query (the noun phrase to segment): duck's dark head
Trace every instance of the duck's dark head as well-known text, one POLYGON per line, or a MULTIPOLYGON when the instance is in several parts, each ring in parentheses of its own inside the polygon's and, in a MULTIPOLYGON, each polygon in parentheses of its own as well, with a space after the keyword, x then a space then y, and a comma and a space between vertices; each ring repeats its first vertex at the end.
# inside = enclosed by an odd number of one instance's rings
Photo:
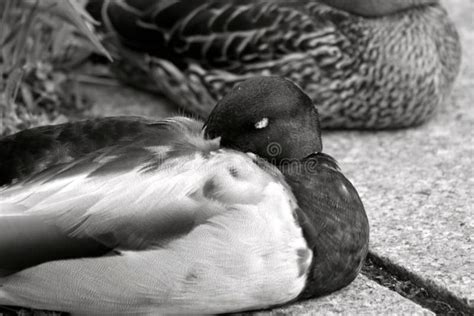
POLYGON ((345 286, 354 280, 361 268, 368 251, 369 235, 369 225, 365 210, 357 192, 348 179, 341 173, 334 158, 322 153, 314 153, 300 161, 282 165, 280 168, 292 190, 298 203, 297 217, 308 245, 313 250, 313 260, 308 274, 306 286, 298 298, 306 298, 328 294, 345 286))
POLYGON ((254 153, 276 165, 284 175, 296 198, 299 207, 296 212, 306 240, 313 253, 313 261, 308 274, 306 287, 299 297, 304 298, 326 294, 346 286, 356 277, 362 265, 368 250, 369 228, 364 208, 356 190, 340 171, 334 159, 321 152, 322 144, 317 112, 308 96, 290 81, 277 77, 262 77, 248 80, 238 84, 230 93, 219 102, 211 114, 205 126, 206 135, 210 138, 221 137, 221 146, 254 153))
POLYGON ((270 77, 257 77, 238 83, 224 98, 219 101, 211 113, 205 125, 205 133, 208 138, 221 137, 221 147, 234 148, 244 152, 251 152, 278 165, 283 158, 302 159, 310 153, 322 151, 322 147, 319 121, 317 111, 311 100, 302 90, 289 80, 274 76, 270 77))

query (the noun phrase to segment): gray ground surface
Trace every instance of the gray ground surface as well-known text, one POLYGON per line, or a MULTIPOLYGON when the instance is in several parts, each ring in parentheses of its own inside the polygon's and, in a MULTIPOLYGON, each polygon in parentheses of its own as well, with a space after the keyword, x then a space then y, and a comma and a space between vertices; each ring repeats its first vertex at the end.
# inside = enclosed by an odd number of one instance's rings
POLYGON ((361 195, 367 210, 371 225, 371 250, 377 255, 415 275, 420 280, 446 294, 458 298, 460 302, 474 309, 474 246, 473 242, 474 230, 473 206, 474 202, 474 171, 473 167, 474 149, 474 64, 472 60, 474 44, 474 1, 450 1, 451 15, 458 25, 463 43, 463 65, 451 99, 428 124, 415 129, 377 133, 359 133, 349 132, 325 134, 325 151, 338 159, 346 175, 351 179, 361 195))
POLYGON ((391 315, 395 314, 414 315, 435 315, 430 311, 423 308, 398 294, 383 287, 361 275, 352 284, 338 292, 325 297, 296 303, 286 307, 277 308, 267 312, 258 312, 253 315, 271 315, 275 314, 294 315, 332 315, 336 314, 351 315, 391 315))
MULTIPOLYGON (((371 251, 387 264, 437 295, 466 311, 470 309, 474 312, 474 247, 472 239, 474 235, 474 172, 473 168, 474 148, 474 65, 472 61, 474 54, 474 0, 452 0, 444 2, 458 26, 463 42, 463 66, 452 97, 429 123, 414 129, 387 132, 333 132, 324 134, 325 151, 338 159, 344 172, 357 188, 366 207, 371 225, 371 251)), ((423 314, 429 311, 362 276, 346 289, 324 298, 298 303, 286 308, 273 310, 277 313, 312 314, 316 312, 323 314, 339 313, 348 314, 423 314)), ((90 113, 94 115, 140 115, 158 117, 179 113, 176 109, 160 99, 162 107, 156 106, 156 98, 147 95, 138 94, 132 90, 107 88, 104 95, 92 89, 90 93, 100 100, 90 113)))

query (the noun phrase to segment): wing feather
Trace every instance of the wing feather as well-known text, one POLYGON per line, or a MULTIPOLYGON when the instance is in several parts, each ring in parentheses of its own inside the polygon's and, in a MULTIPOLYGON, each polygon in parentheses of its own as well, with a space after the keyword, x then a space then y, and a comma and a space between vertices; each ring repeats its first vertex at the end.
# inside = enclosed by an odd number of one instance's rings
MULTIPOLYGON (((216 141, 204 141, 201 135, 193 135, 186 131, 181 138, 177 136, 165 143, 161 140, 142 142, 140 146, 136 142, 127 145, 107 147, 87 155, 82 159, 51 168, 25 181, 3 189, 0 193, 0 222, 11 227, 0 234, 0 240, 11 240, 10 236, 26 240, 23 248, 35 248, 38 255, 34 255, 30 260, 24 250, 12 251, 14 244, 7 242, 0 243, 0 257, 7 258, 2 254, 8 254, 8 262, 3 262, 0 268, 13 271, 43 262, 65 258, 103 255, 113 250, 116 254, 126 250, 137 251, 166 246, 170 242, 189 232, 234 205, 256 205, 261 201, 263 189, 272 181, 281 181, 281 175, 260 169, 263 163, 245 154, 232 151, 219 150, 216 141), (58 252, 58 245, 75 244, 71 251, 61 246, 58 252), (31 229, 36 230, 34 243, 28 235, 31 229), (15 225, 20 225, 21 231, 15 230, 15 225), (24 222, 21 218, 35 219, 24 222), (12 213, 17 214, 16 223, 12 213), (145 144, 153 149, 144 149, 145 144)), ((166 122, 183 131, 183 126, 192 127, 186 119, 166 122)))
MULTIPOLYGON (((14 135, 6 142, 0 142, 0 150, 15 156, 30 155, 48 163, 29 167, 30 171, 40 170, 20 182, 0 189, 0 243, 1 269, 13 271, 44 261, 75 257, 101 255, 113 249, 142 249, 152 245, 164 244, 173 238, 189 231, 197 223, 195 213, 203 203, 189 198, 186 194, 194 186, 199 187, 199 182, 189 182, 185 191, 180 183, 188 182, 180 174, 183 170, 180 162, 196 160, 194 164, 204 161, 204 154, 218 147, 218 141, 205 141, 201 135, 202 123, 186 118, 179 117, 156 122, 140 121, 137 130, 143 132, 128 137, 123 133, 115 138, 116 142, 107 141, 104 146, 93 142, 87 151, 85 142, 75 144, 70 142, 90 123, 84 122, 72 123, 65 125, 39 128, 28 135, 28 142, 33 142, 35 137, 47 140, 54 146, 63 148, 68 147, 71 152, 75 152, 75 158, 71 161, 46 157, 49 151, 28 151, 27 145, 21 153, 22 135, 14 135), (18 147, 11 151, 5 144, 13 144, 18 147), (27 249, 35 249, 29 261, 27 249), (58 140, 68 132, 71 138, 58 140), (149 165, 154 165, 154 171, 150 173, 149 165), (70 251, 61 245, 71 245, 70 251)), ((106 119, 101 123, 96 121, 92 126, 96 129, 87 131, 91 137, 111 130, 102 124, 129 125, 131 121, 106 119)), ((185 170, 190 177, 191 169, 185 170)))
MULTIPOLYGON (((59 172, 65 168, 71 170, 71 163, 77 162, 87 154, 112 146, 110 149, 116 150, 113 146, 119 144, 135 142, 163 145, 169 142, 175 141, 179 138, 188 139, 186 131, 191 135, 199 134, 202 123, 184 118, 156 121, 138 117, 110 117, 49 126, 44 126, 26 130, 18 133, 0 138, 0 186, 23 180, 29 176, 54 167, 59 172)), ((49 170, 46 175, 50 176, 55 174, 49 170)), ((132 150, 138 150, 137 146, 132 150)))
POLYGON ((109 161, 106 156, 91 161, 91 172, 81 168, 82 173, 71 173, 66 177, 47 177, 47 181, 20 183, 0 192, 0 299, 0 303, 46 309, 69 311, 75 313, 127 314, 136 313, 152 314, 197 312, 210 313, 233 311, 243 308, 262 308, 286 302, 296 297, 304 286, 306 277, 301 272, 299 252, 307 247, 300 228, 297 224, 294 212, 297 208, 295 199, 277 169, 250 155, 230 150, 191 151, 186 145, 180 156, 172 144, 168 144, 162 153, 174 153, 161 161, 153 168, 144 168, 139 164, 131 168, 119 168, 113 173, 93 173, 97 168, 109 161), (21 240, 34 236, 34 242, 24 245, 12 239, 6 249, 2 245, 3 225, 8 214, 13 221, 10 235, 21 240), (19 222, 12 214, 26 218, 25 225, 20 227, 19 222), (9 267, 3 260, 8 253, 9 267), (19 245, 22 252, 12 252, 19 245), (231 290, 239 287, 237 295, 231 290))
POLYGON ((240 63, 260 63, 277 60, 290 53, 308 53, 316 58, 322 42, 327 45, 327 37, 341 37, 335 25, 319 11, 326 7, 318 3, 309 4, 298 1, 206 1, 202 0, 184 1, 164 1, 149 0, 136 3, 129 1, 106 1, 102 3, 102 9, 98 15, 99 4, 89 5, 89 9, 97 18, 105 23, 108 30, 120 38, 121 42, 127 47, 171 61, 179 65, 184 60, 194 60, 205 66, 227 69, 235 67, 240 63))

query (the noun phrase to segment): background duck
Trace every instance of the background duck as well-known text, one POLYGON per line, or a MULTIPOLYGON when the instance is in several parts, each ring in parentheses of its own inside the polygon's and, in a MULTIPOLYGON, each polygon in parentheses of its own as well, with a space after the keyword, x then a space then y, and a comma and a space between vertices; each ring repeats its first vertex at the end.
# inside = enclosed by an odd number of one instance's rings
MULTIPOLYGON (((92 137, 93 148, 65 159, 61 153, 55 161, 30 170, 40 171, 17 183, 3 186, 0 193, 0 303, 83 314, 219 313, 270 307, 298 299, 329 293, 350 283, 360 270, 368 247, 368 222, 363 206, 355 189, 339 170, 332 157, 319 153, 322 149, 316 110, 307 96, 288 80, 270 77, 253 79, 240 84, 220 103, 203 130, 203 124, 193 119, 178 117, 156 122, 141 121, 144 133, 130 133, 131 137, 119 136, 112 142, 105 140, 100 146, 97 138, 92 137), (289 157, 280 157, 279 170, 254 154, 270 159, 276 156, 263 142, 249 154, 245 154, 253 140, 286 138, 289 119, 303 131, 308 130, 305 144, 283 151, 289 157), (225 132, 244 127, 248 128, 233 145, 225 132), (229 116, 236 116, 235 125, 223 125, 229 116), (240 151, 221 147, 223 141, 240 151), (282 164, 283 158, 294 158, 291 164, 282 164), (252 114, 242 109, 257 105, 252 114), (260 100, 254 104, 245 104, 244 100, 260 100)), ((48 130, 86 131, 79 122, 80 130, 73 129, 75 122, 58 126, 30 129, 30 135, 55 135, 48 130)), ((73 133, 59 140, 58 152, 69 146, 76 147, 73 133)), ((104 130, 96 129, 91 135, 105 133, 114 119, 104 119, 104 130)), ((8 145, 7 150, 11 155, 20 155, 8 145)), ((86 138, 81 139, 79 148, 85 148, 86 138)), ((131 119, 130 124, 135 127, 138 119, 131 119)), ((117 126, 124 124, 125 119, 118 119, 117 126)), ((0 141, 0 149, 6 150, 0 141)))
POLYGON ((258 1, 186 1, 170 0, 114 1, 93 0, 88 3, 88 10, 101 21, 113 44, 116 61, 113 68, 123 80, 140 88, 163 93, 180 106, 206 118, 216 101, 228 92, 235 83, 253 76, 276 75, 287 77, 303 88, 318 106, 322 127, 327 128, 382 129, 414 126, 427 120, 444 101, 449 94, 460 65, 460 45, 457 31, 438 0, 384 0, 258 1))

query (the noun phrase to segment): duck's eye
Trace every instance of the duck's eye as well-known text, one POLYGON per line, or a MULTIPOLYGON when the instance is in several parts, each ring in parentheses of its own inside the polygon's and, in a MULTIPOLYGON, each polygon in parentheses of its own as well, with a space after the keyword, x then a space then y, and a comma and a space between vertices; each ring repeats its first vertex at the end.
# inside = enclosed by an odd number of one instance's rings
POLYGON ((267 127, 269 123, 269 119, 266 117, 265 117, 256 123, 254 125, 256 129, 263 129, 267 127))

